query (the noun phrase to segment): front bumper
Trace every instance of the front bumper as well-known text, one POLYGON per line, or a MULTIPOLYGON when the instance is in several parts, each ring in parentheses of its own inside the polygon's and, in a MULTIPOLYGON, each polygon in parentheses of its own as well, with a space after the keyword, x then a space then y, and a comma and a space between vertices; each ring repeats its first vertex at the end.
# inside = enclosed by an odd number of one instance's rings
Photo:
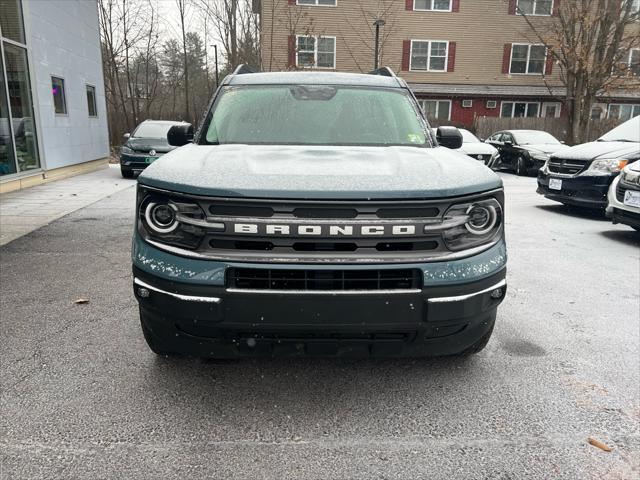
MULTIPOLYGON (((616 193, 621 177, 617 176, 612 183, 608 193, 608 205, 606 209, 606 216, 611 219, 614 224, 621 223, 640 230, 640 208, 633 207, 629 206, 618 200, 616 193)), ((634 190, 638 187, 632 187, 634 190)))
POLYGON ((596 209, 604 209, 607 205, 607 194, 611 183, 614 177, 610 175, 600 176, 579 175, 574 177, 558 175, 547 172, 544 168, 539 170, 537 179, 538 183, 537 193, 538 193, 552 200, 567 204, 596 209), (549 179, 553 178, 562 180, 562 190, 557 190, 549 189, 549 179))
MULTIPOLYGON (((120 154, 120 163, 121 167, 136 171, 140 171, 143 170, 147 167, 153 162, 147 162, 146 159, 150 155, 124 154, 120 154)), ((154 161, 162 156, 162 154, 156 154, 154 161)))
MULTIPOLYGON (((424 356, 457 354, 467 349, 492 330, 496 316, 496 310, 506 294, 506 254, 503 243, 475 257, 454 261, 420 265, 425 275, 423 288, 410 291, 332 291, 292 292, 280 291, 234 291, 224 286, 224 271, 228 265, 210 266, 209 270, 196 272, 195 260, 174 258, 191 264, 180 268, 164 261, 165 252, 157 251, 157 262, 150 262, 149 247, 136 250, 134 242, 134 293, 140 305, 143 327, 156 338, 166 342, 163 349, 171 352, 204 357, 231 358, 245 356, 298 355, 361 356, 424 356), (188 270, 191 276, 187 279, 184 275, 188 270)), ((309 266, 295 265, 295 269, 309 266)))

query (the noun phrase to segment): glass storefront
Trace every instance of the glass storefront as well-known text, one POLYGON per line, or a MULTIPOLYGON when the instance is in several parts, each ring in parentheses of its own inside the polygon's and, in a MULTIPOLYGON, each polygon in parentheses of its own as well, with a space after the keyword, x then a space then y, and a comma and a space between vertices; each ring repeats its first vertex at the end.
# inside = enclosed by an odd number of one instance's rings
POLYGON ((40 165, 38 153, 33 104, 28 65, 20 0, 0 0, 0 164, 0 176, 38 169, 40 165))

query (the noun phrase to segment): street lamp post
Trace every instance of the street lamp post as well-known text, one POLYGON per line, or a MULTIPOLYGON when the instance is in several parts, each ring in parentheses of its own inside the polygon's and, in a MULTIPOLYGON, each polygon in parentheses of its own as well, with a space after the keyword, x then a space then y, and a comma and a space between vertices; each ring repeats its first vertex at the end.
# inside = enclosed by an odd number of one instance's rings
POLYGON ((374 66, 374 70, 377 70, 379 67, 379 38, 380 28, 385 25, 385 21, 382 19, 378 19, 374 22, 375 30, 375 37, 374 66))
POLYGON ((213 45, 214 49, 215 59, 215 71, 216 89, 217 89, 219 85, 218 63, 218 52, 217 45, 213 45))

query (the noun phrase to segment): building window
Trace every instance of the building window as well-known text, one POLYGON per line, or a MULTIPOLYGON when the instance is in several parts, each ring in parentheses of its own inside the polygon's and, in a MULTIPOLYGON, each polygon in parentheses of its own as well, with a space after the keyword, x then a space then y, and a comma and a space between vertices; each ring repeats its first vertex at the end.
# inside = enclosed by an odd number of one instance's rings
POLYGON ((297 36, 297 46, 296 65, 302 67, 331 68, 335 68, 336 46, 336 37, 331 37, 297 36))
POLYGON ((431 11, 452 11, 451 0, 414 0, 414 10, 431 11))
POLYGON ((633 75, 640 76, 640 49, 631 49, 629 56, 628 64, 629 70, 633 75))
POLYGON ((418 102, 428 120, 450 120, 451 112, 451 100, 428 100, 419 100, 418 102))
POLYGON ((25 43, 25 38, 21 4, 21 0, 0 0, 0 27, 3 37, 23 44, 25 43))
POLYGON ((337 0, 297 0, 297 5, 301 5, 322 6, 336 6, 337 4, 337 0))
POLYGON ((533 117, 539 117, 540 104, 537 102, 502 102, 501 109, 501 117, 506 118, 533 117))
POLYGON ((640 115, 640 104, 632 105, 634 104, 610 104, 608 108, 608 118, 616 118, 622 121, 626 121, 639 115, 640 115))
POLYGON ((53 95, 55 114, 66 115, 67 113, 66 96, 64 83, 64 79, 57 77, 52 77, 52 95, 53 95))
POLYGON ((553 11, 553 0, 518 0, 517 5, 517 11, 519 14, 530 15, 537 15, 550 16, 553 11))
POLYGON ((95 87, 87 84, 86 88, 88 111, 89 117, 98 117, 97 111, 96 94, 95 87))
POLYGON ((447 68, 448 45, 448 41, 427 41, 411 40, 410 70, 441 72, 445 72, 447 68))
POLYGON ((561 103, 557 102, 543 102, 542 107, 541 116, 547 118, 559 118, 561 113, 561 103))
POLYGON ((512 47, 510 67, 510 74, 543 74, 544 72, 546 57, 546 47, 543 45, 517 44, 513 44, 512 47))

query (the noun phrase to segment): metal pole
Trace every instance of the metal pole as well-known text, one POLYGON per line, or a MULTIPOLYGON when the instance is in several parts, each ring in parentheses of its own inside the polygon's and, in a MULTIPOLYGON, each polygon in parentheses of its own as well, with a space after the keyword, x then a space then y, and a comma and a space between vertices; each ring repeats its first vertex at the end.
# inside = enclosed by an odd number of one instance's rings
POLYGON ((375 36, 374 59, 374 70, 377 70, 379 67, 379 39, 380 27, 385 26, 385 21, 381 19, 377 19, 374 23, 375 28, 376 28, 375 32, 375 36))
POLYGON ((215 71, 216 89, 217 89, 219 85, 219 81, 218 64, 218 52, 217 45, 212 45, 214 46, 215 60, 215 71))

